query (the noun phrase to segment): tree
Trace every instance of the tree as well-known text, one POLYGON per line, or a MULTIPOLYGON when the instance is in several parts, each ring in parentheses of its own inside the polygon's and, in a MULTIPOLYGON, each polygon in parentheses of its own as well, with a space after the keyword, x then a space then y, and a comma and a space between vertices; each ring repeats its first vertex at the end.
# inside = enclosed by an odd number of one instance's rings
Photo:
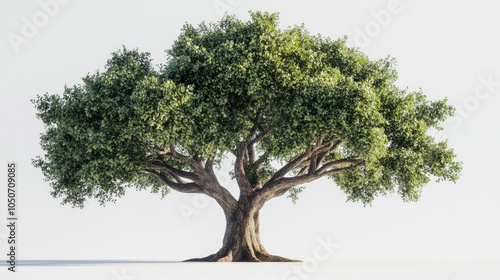
POLYGON ((157 68, 152 66, 149 54, 124 48, 113 54, 104 71, 86 75, 81 85, 66 87, 62 95, 40 95, 33 101, 46 130, 40 138, 45 155, 34 160, 34 165, 40 168, 53 188, 52 195, 74 206, 80 205, 88 198, 96 198, 103 204, 123 195, 128 187, 149 188, 164 195, 171 189, 179 192, 204 194, 214 199, 222 208, 227 223, 222 248, 215 254, 196 260, 203 261, 289 261, 285 258, 271 255, 261 245, 259 231, 259 211, 267 201, 289 192, 295 197, 302 186, 322 177, 329 177, 346 193, 348 200, 369 204, 375 197, 396 191, 406 201, 417 201, 423 186, 432 179, 456 181, 461 168, 447 142, 438 142, 428 134, 430 129, 440 129, 440 123, 453 114, 453 107, 446 104, 446 100, 429 101, 423 93, 399 89, 395 84, 397 74, 392 59, 372 61, 359 51, 348 47, 345 39, 336 40, 312 35, 302 26, 280 29, 277 14, 254 12, 247 23, 228 15, 217 23, 184 26, 179 37, 168 52, 167 64, 157 68), (239 197, 235 197, 219 183, 214 171, 231 153, 234 157, 234 176, 239 187, 239 197))

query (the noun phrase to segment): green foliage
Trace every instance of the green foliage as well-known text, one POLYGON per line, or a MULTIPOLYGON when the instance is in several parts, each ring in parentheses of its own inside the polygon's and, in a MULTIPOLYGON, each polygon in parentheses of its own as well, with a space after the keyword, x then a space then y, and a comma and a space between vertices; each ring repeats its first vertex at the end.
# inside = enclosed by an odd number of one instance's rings
POLYGON ((149 145, 167 144, 176 128, 171 125, 158 125, 178 122, 173 115, 188 95, 187 89, 168 81, 162 82, 150 64, 148 55, 124 49, 112 55, 106 66, 106 71, 102 73, 98 72, 83 78, 83 86, 66 87, 62 96, 46 94, 38 97, 34 102, 38 111, 38 117, 46 124, 46 131, 41 137, 41 144, 46 153, 44 158, 40 157, 34 160, 34 165, 41 168, 45 176, 52 184, 54 196, 64 196, 64 202, 78 206, 88 197, 95 197, 102 202, 111 201, 117 196, 123 195, 127 186, 145 187, 152 186, 154 191, 166 191, 165 187, 142 172, 148 165, 145 157, 149 145))
MULTIPOLYGON (((226 154, 234 151, 240 142, 248 138, 256 121, 260 124, 259 131, 275 126, 273 133, 257 145, 257 153, 267 156, 260 170, 252 166, 245 167, 254 180, 268 180, 274 171, 269 162, 290 161, 315 144, 312 136, 341 139, 344 145, 326 158, 332 160, 353 156, 365 160, 365 167, 334 175, 333 179, 346 193, 351 200, 369 203, 378 195, 397 190, 404 200, 417 200, 421 187, 432 179, 457 181, 461 166, 455 160, 455 155, 445 142, 438 142, 427 134, 430 129, 439 129, 439 124, 453 113, 453 108, 442 101, 430 101, 420 92, 401 90, 394 85, 397 75, 391 58, 373 61, 357 50, 347 46, 345 39, 336 40, 312 35, 302 26, 280 29, 277 14, 255 12, 247 23, 229 15, 218 22, 197 26, 185 25, 179 37, 169 51, 167 64, 158 71, 151 66, 148 54, 125 49, 113 54, 104 71, 84 77, 82 85, 66 89, 62 96, 45 94, 34 101, 40 118, 47 126, 41 140, 46 155, 34 161, 52 184, 55 196, 63 196, 66 202, 79 204, 87 197, 98 197, 103 203, 123 194, 126 186, 146 187, 151 183, 157 191, 166 189, 143 173, 148 164, 146 155, 174 146, 190 156, 219 160, 226 154)), ((190 168, 184 163, 167 159, 171 165, 186 170, 190 168)), ((294 196, 301 191, 295 188, 294 196)))
POLYGON ((299 194, 306 188, 304 187, 298 186, 300 187, 295 187, 290 189, 288 192, 288 193, 287 197, 291 199, 293 204, 296 204, 299 198, 299 194))

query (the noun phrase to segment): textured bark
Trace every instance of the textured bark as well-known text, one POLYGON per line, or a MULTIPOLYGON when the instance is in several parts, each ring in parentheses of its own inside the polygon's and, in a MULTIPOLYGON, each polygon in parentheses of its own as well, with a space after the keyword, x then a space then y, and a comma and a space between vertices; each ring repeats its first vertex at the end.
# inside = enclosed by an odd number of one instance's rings
POLYGON ((297 261, 269 254, 261 243, 259 228, 259 210, 253 202, 249 201, 240 201, 237 208, 234 213, 226 222, 226 229, 223 241, 222 248, 216 253, 203 258, 198 258, 187 260, 188 261, 211 262, 288 262, 297 261))
POLYGON ((286 262, 295 260, 269 254, 261 243, 259 223, 259 212, 265 203, 271 199, 282 195, 292 188, 315 180, 322 177, 358 167, 365 163, 362 159, 355 157, 325 161, 326 156, 341 145, 342 141, 334 138, 326 140, 324 136, 315 137, 316 146, 308 149, 285 165, 264 183, 260 178, 255 178, 255 170, 259 169, 263 157, 257 158, 255 151, 255 144, 274 132, 274 126, 257 133, 259 125, 256 120, 254 127, 246 140, 241 143, 234 152, 236 158, 234 166, 234 175, 240 191, 239 199, 234 198, 231 193, 219 183, 214 173, 212 159, 204 160, 195 155, 190 157, 177 152, 174 147, 154 153, 147 157, 152 165, 146 171, 158 178, 171 188, 179 192, 204 194, 216 200, 223 210, 226 218, 226 228, 221 249, 216 253, 206 257, 187 260, 191 261, 224 262, 286 262), (169 160, 181 161, 191 167, 189 171, 180 169, 169 163, 169 160), (289 176, 292 171, 296 171, 295 176, 289 176))

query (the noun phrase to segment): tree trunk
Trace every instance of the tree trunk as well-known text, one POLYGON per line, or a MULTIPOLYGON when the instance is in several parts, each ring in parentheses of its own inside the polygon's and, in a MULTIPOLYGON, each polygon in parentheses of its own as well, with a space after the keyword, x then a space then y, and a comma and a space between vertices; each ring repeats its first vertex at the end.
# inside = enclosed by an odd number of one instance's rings
POLYGON ((222 248, 218 252, 207 257, 187 260, 185 261, 226 262, 290 262, 297 261, 269 254, 262 245, 260 240, 259 225, 259 209, 253 204, 247 201, 239 201, 234 214, 227 218, 225 235, 224 235, 222 248))

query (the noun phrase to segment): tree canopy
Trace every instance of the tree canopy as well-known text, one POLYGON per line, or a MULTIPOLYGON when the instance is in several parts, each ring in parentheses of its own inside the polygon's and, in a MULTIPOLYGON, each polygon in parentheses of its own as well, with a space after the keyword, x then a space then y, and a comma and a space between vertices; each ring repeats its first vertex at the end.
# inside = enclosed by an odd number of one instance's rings
POLYGON ((66 87, 62 95, 41 94, 34 102, 39 117, 47 127, 40 140, 45 154, 34 160, 34 165, 40 167, 53 188, 53 196, 62 197, 65 204, 80 205, 87 198, 97 198, 102 204, 124 194, 127 187, 149 188, 167 194, 169 188, 187 192, 196 192, 202 187, 197 181, 198 168, 219 164, 228 153, 236 155, 235 174, 240 185, 245 183, 257 190, 271 189, 278 182, 290 182, 275 194, 279 194, 327 175, 345 192, 349 200, 370 203, 375 197, 396 191, 406 202, 418 199, 422 187, 432 179, 457 181, 461 167, 446 142, 439 142, 428 133, 432 129, 440 129, 440 123, 453 114, 454 109, 443 100, 431 101, 420 91, 412 91, 396 87, 397 73, 393 59, 371 60, 357 49, 348 46, 345 38, 335 40, 308 32, 304 26, 280 28, 277 14, 255 12, 247 22, 228 15, 218 22, 184 26, 179 37, 167 52, 167 62, 161 67, 153 67, 149 54, 124 48, 114 53, 103 71, 88 74, 80 85, 66 87), (238 175, 244 175, 247 181, 239 179, 238 175), (245 151, 239 150, 245 142, 245 151))

